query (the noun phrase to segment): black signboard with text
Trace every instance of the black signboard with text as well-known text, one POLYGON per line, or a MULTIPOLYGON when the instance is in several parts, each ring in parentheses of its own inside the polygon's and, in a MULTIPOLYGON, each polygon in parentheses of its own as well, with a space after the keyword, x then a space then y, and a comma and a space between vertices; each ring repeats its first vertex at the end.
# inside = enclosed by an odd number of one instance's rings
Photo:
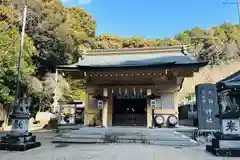
POLYGON ((215 117, 219 112, 219 110, 216 85, 214 84, 200 84, 195 87, 196 99, 196 101, 198 117, 198 126, 200 130, 220 130, 220 126, 219 119, 215 117))

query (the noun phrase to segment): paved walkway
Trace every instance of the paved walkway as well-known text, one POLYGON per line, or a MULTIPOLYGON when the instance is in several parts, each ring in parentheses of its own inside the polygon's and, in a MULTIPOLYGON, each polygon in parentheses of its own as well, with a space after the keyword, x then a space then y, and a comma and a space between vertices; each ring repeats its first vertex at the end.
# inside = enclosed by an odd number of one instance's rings
MULTIPOLYGON (((37 141, 39 141, 42 143, 42 147, 41 147, 23 152, 16 152, 0 151, 0 160, 55 160, 136 160, 197 160, 222 160, 226 159, 233 160, 239 160, 239 158, 226 158, 216 157, 206 152, 204 146, 192 147, 165 147, 157 145, 137 144, 91 144, 87 145, 73 144, 69 145, 65 144, 52 144, 51 141, 56 134, 49 132, 46 133, 42 132, 34 133, 37 137, 37 141)), ((5 134, 0 132, 0 136, 5 134)))
MULTIPOLYGON (((135 144, 112 144, 90 145, 69 145, 63 144, 57 146, 45 141, 42 147, 24 152, 12 152, 0 151, 0 160, 17 160, 15 159, 24 160, 136 160, 196 160, 223 160, 227 158, 215 157, 205 152, 203 148, 199 147, 195 148, 186 148, 164 147, 151 145, 135 144)), ((228 158, 231 160, 239 160, 239 158, 228 158)))

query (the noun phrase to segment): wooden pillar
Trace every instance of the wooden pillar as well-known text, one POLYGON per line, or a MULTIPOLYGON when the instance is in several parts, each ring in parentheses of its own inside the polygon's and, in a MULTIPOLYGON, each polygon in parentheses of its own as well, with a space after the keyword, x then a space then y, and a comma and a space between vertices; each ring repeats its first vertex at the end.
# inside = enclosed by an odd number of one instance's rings
POLYGON ((108 110, 108 115, 107 120, 108 118, 107 123, 108 121, 108 126, 112 126, 112 118, 113 104, 113 92, 109 91, 108 98, 108 105, 107 112, 108 110))
MULTIPOLYGON (((152 109, 150 105, 150 100, 147 100, 147 127, 150 128, 152 127, 152 109)), ((148 89, 147 91, 147 95, 151 95, 152 94, 151 91, 152 93, 151 89, 148 89)))
POLYGON ((89 117, 88 112, 88 110, 89 106, 88 108, 89 102, 89 94, 87 89, 85 92, 85 100, 84 104, 85 102, 84 111, 84 126, 88 126, 89 124, 88 119, 89 119, 88 115, 89 117))
MULTIPOLYGON (((179 115, 178 115, 178 104, 179 104, 179 99, 178 100, 179 96, 178 96, 178 92, 176 92, 174 93, 174 114, 177 118, 179 118, 179 115)), ((179 121, 178 124, 179 124, 179 121)), ((180 120, 178 119, 178 120, 180 120)))
MULTIPOLYGON (((105 127, 107 127, 108 121, 108 103, 109 99, 106 99, 105 103, 104 101, 104 106, 102 112, 102 125, 105 127)), ((105 88, 103 90, 103 96, 108 97, 108 90, 109 89, 105 88)))

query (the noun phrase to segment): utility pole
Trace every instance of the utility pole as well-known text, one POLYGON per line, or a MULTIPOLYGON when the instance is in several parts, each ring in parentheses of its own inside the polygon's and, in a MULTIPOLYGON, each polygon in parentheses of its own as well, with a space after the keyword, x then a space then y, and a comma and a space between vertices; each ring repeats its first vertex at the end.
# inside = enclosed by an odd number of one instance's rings
POLYGON ((238 22, 240 26, 240 0, 236 0, 236 2, 230 2, 227 0, 224 2, 222 3, 225 4, 233 4, 237 5, 238 13, 238 22))
POLYGON ((29 120, 30 116, 29 109, 31 106, 31 97, 27 97, 25 94, 23 98, 21 98, 20 91, 21 71, 22 51, 23 53, 24 39, 26 22, 27 12, 27 7, 25 4, 24 8, 22 20, 21 40, 20 45, 20 49, 18 59, 17 78, 16 93, 14 102, 12 105, 12 111, 10 115, 10 117, 12 120, 12 125, 11 132, 6 134, 5 136, 1 137, 0 142, 0 150, 22 151, 23 151, 41 146, 41 142, 36 142, 36 137, 32 135, 33 134, 28 132, 29 124, 29 120))
POLYGON ((239 23, 240 25, 240 0, 238 0, 237 3, 238 9, 238 13, 239 23))

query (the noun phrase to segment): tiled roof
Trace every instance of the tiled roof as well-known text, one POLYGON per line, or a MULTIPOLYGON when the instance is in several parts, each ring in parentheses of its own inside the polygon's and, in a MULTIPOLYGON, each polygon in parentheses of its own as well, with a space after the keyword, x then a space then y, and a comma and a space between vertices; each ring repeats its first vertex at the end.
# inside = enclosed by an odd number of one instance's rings
POLYGON ((119 66, 117 65, 124 66, 135 66, 142 65, 146 66, 147 65, 151 65, 168 63, 185 64, 193 63, 197 62, 190 57, 185 55, 180 52, 174 52, 172 53, 164 53, 144 54, 139 54, 111 55, 100 55, 90 56, 86 55, 83 60, 79 60, 77 66, 119 66))
MULTIPOLYGON (((113 49, 93 50, 88 52, 84 55, 82 59, 79 59, 78 63, 71 65, 71 67, 75 66, 80 68, 83 67, 92 67, 96 68, 109 67, 138 67, 162 65, 166 64, 185 65, 192 65, 202 63, 197 61, 192 57, 184 53, 183 46, 172 46, 170 47, 163 47, 147 48, 119 49, 113 49)), ((206 62, 204 62, 205 64, 206 66, 206 62)))

